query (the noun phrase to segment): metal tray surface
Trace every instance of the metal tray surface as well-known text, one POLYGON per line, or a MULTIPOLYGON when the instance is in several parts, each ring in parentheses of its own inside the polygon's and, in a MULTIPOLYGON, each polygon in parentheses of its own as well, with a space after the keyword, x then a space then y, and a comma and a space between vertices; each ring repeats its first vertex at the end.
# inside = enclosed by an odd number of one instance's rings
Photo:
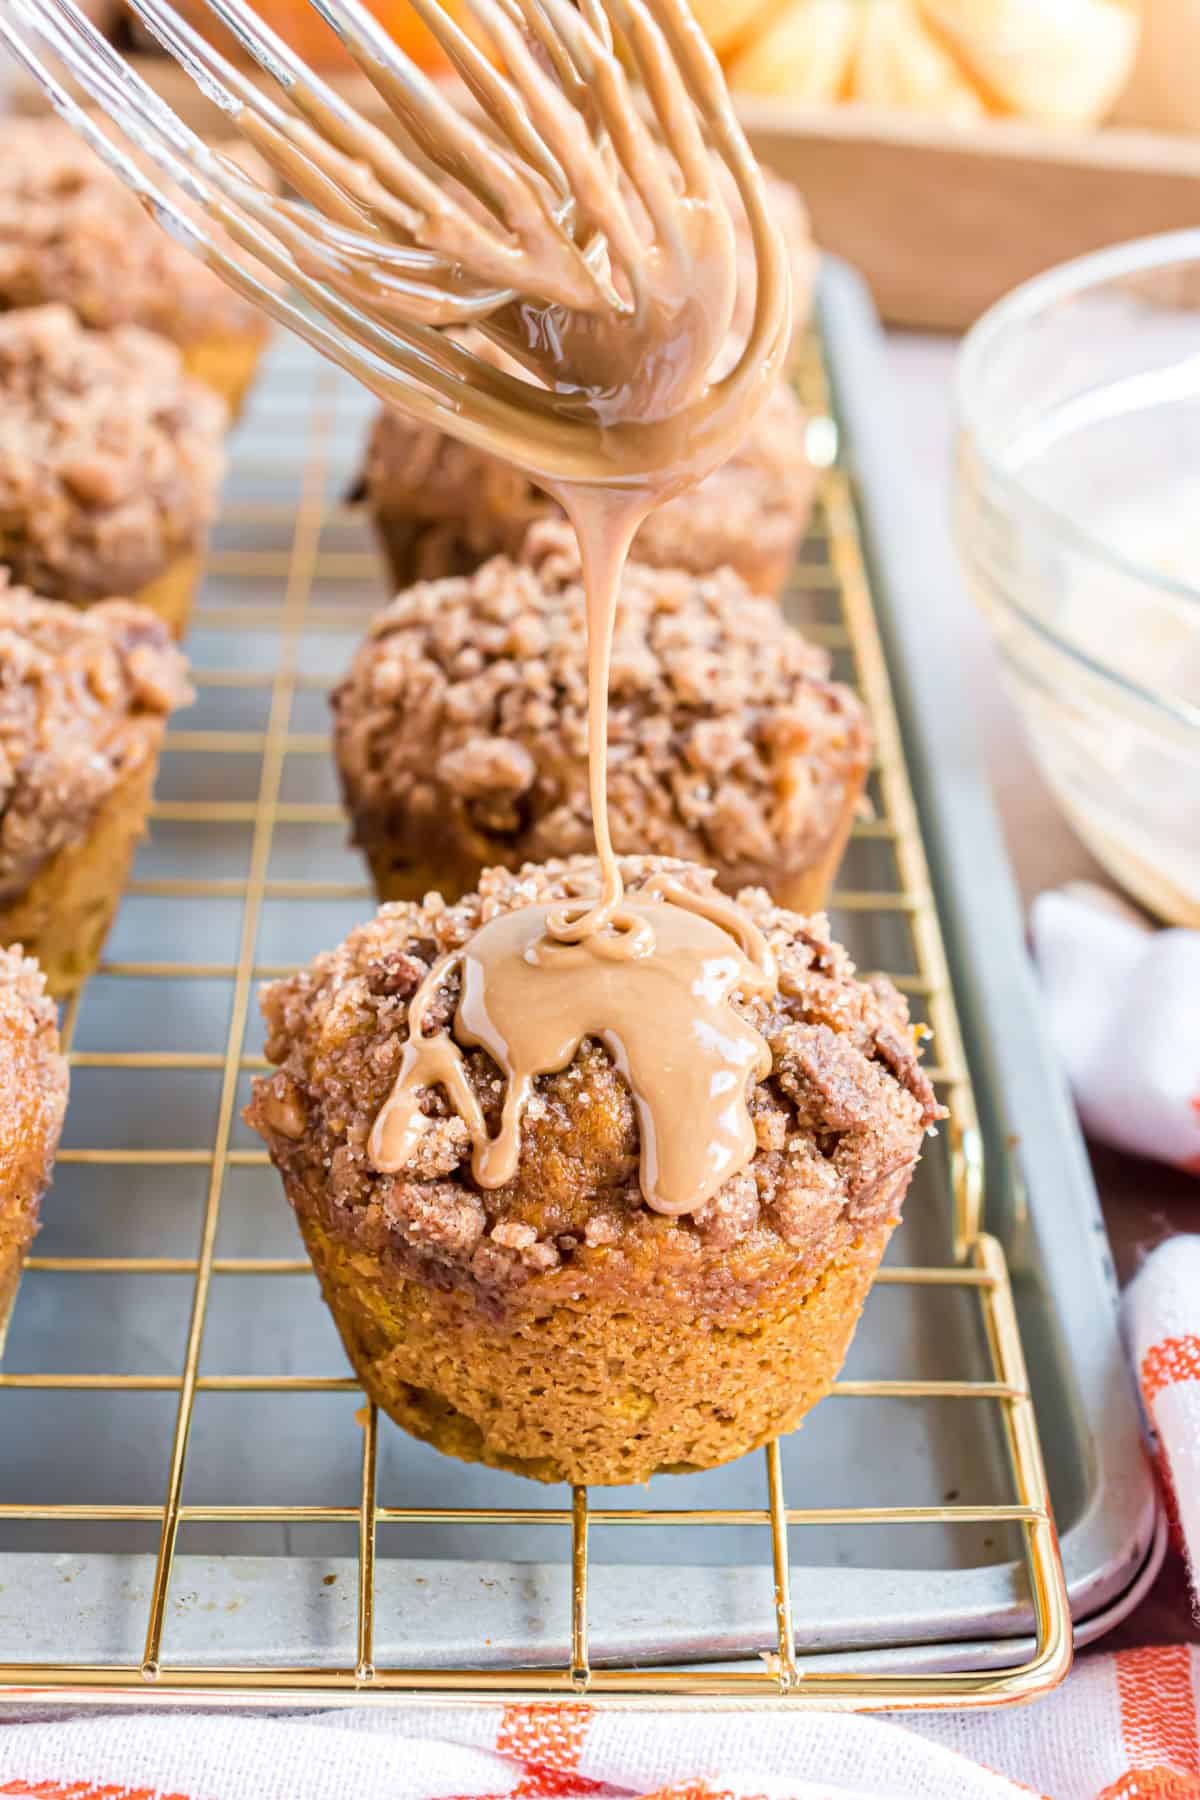
POLYGON ((890 409, 882 333, 865 285, 842 264, 826 270, 826 343, 845 459, 856 487, 865 553, 953 978, 957 1010, 973 1079, 987 1166, 986 1225, 1004 1244, 1026 1354, 1075 1618, 1111 1604, 1155 1539, 1163 1556, 1156 1489, 1143 1449, 1138 1402, 1120 1337, 1117 1282, 1087 1153, 1068 1086, 1047 1034, 1020 909, 964 687, 937 646, 954 638, 948 615, 963 600, 947 532, 934 502, 903 479, 905 433, 890 409))
MULTIPOLYGON (((365 523, 341 507, 374 403, 286 339, 281 340, 235 440, 232 472, 190 644, 200 697, 167 740, 153 824, 100 970, 70 1021, 75 1070, 63 1156, 14 1316, 0 1382, 0 1682, 37 1687, 36 1666, 141 1664, 167 1493, 179 1474, 179 1533, 158 1628, 164 1668, 278 1667, 343 1668, 361 1647, 362 1406, 272 1171, 232 1111, 216 1240, 206 1243, 210 1144, 222 1129, 222 1075, 248 881, 257 884, 255 973, 291 965, 334 941, 371 905, 339 819, 326 735, 326 692, 386 591, 365 523), (182 1365, 202 1326, 186 1465, 172 1466, 182 1365), (283 689, 275 678, 281 631, 303 611, 283 689), (192 1300, 201 1264, 209 1279, 198 1327, 192 1300), (163 968, 183 960, 191 974, 164 982, 163 968), (272 826, 262 832, 264 783, 270 785, 272 826)), ((888 419, 877 327, 859 280, 831 263, 820 280, 820 320, 833 424, 815 430, 849 476, 943 924, 982 1132, 986 1224, 1008 1255, 1074 1618, 1113 1622, 1153 1562, 1157 1513, 1117 1334, 1113 1277, 1079 1133, 1040 1029, 1012 888, 961 694, 931 651, 942 571, 921 561, 920 503, 903 492, 903 441, 888 419)), ((835 1396, 780 1448, 788 1508, 829 1510, 790 1532, 791 1622, 803 1666, 986 1668, 1027 1657, 1034 1621, 1002 1408, 952 1390, 987 1383, 996 1369, 983 1287, 963 1283, 949 1136, 927 1151, 835 1396), (904 1508, 977 1510, 979 1516, 894 1523, 904 1508), (947 1273, 915 1287, 903 1275, 912 1265, 947 1273), (838 1515, 878 1508, 877 1524, 838 1515)), ((374 1521, 374 1665, 572 1668, 572 1494, 447 1460, 384 1423, 370 1433, 379 1503, 407 1516, 374 1521), (504 1520, 529 1507, 555 1508, 556 1524, 504 1520), (471 1520, 420 1519, 449 1507, 475 1510, 471 1520)), ((591 1495, 590 1665, 754 1658, 776 1643, 778 1585, 761 1454, 717 1471, 591 1495), (715 1508, 745 1515, 706 1530, 680 1516, 715 1508), (663 1524, 612 1517, 633 1508, 670 1512, 663 1524)), ((833 921, 863 967, 911 968, 908 911, 869 900, 898 885, 887 835, 866 830, 852 844, 833 921)), ((830 527, 805 550, 794 605, 850 675, 850 647, 828 604, 830 527)), ((238 1052, 238 1107, 262 1043, 253 1005, 238 1052)), ((113 1698, 97 1675, 88 1696, 113 1698)))

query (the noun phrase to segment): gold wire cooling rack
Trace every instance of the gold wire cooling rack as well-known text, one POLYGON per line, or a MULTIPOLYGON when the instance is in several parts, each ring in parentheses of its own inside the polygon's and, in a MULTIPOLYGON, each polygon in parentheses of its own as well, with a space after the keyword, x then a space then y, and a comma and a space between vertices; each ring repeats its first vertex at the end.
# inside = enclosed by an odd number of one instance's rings
MULTIPOLYGON (((1015 1497, 982 1504, 789 1507, 778 1444, 765 1449, 763 1505, 750 1508, 611 1508, 576 1490, 569 1508, 385 1507, 376 1500, 378 1426, 374 1408, 363 1408, 358 1505, 187 1504, 184 1480, 198 1395, 356 1393, 349 1376, 203 1372, 202 1350, 215 1282, 248 1277, 312 1280, 305 1259, 218 1255, 218 1226, 231 1172, 267 1159, 238 1141, 237 1113, 248 1071, 266 1066, 245 1044, 256 983, 287 968, 262 958, 266 910, 334 899, 370 906, 366 886, 278 872, 273 852, 290 826, 345 834, 338 806, 302 797, 329 744, 319 725, 337 636, 359 632, 378 598, 376 558, 334 488, 331 459, 339 379, 287 346, 292 384, 274 381, 277 447, 262 455, 244 438, 193 629, 197 686, 210 728, 183 724, 168 737, 169 754, 189 769, 188 797, 156 803, 149 845, 178 827, 212 849, 211 868, 167 878, 141 858, 126 906, 149 898, 174 904, 184 933, 192 904, 241 908, 232 961, 136 960, 121 953, 137 936, 119 929, 99 981, 152 995, 168 1017, 187 983, 229 984, 223 1049, 114 1050, 77 1047, 90 989, 68 1006, 63 1026, 78 1085, 98 1068, 136 1100, 163 1072, 206 1071, 218 1089, 210 1142, 173 1146, 76 1144, 69 1134, 60 1166, 84 1165, 92 1182, 111 1164, 131 1182, 151 1170, 198 1169, 205 1192, 199 1241, 192 1256, 41 1254, 29 1259, 25 1292, 48 1275, 133 1278, 177 1276, 191 1283, 179 1373, 61 1372, 52 1367, 0 1372, 0 1443, 8 1393, 88 1391, 99 1408, 121 1393, 173 1395, 175 1409, 162 1485, 136 1501, 96 1505, 33 1495, 0 1505, 0 1550, 11 1524, 140 1523, 159 1537, 140 1654, 111 1663, 73 1661, 69 1643, 52 1659, 0 1666, 0 1699, 48 1689, 88 1699, 355 1702, 377 1699, 573 1699, 620 1706, 857 1707, 965 1706, 1028 1697, 1055 1684, 1071 1660, 1071 1622, 1004 1253, 981 1228, 984 1174, 975 1112, 936 911, 871 601, 850 481, 836 466, 822 472, 816 518, 789 603, 810 634, 826 642, 868 701, 875 727, 874 815, 857 824, 857 842, 884 848, 892 875, 837 892, 830 904, 836 921, 881 922, 908 945, 895 977, 933 1028, 934 1079, 950 1114, 944 1129, 953 1235, 942 1264, 883 1267, 879 1283, 959 1290, 977 1306, 991 1364, 987 1379, 842 1379, 824 1406, 852 1406, 857 1398, 942 1401, 997 1410, 1015 1497), (991 1672, 907 1673, 806 1666, 794 1640, 788 1541, 812 1525, 908 1527, 1016 1527, 1021 1539, 1037 1642, 1021 1665, 991 1672), (378 1529, 397 1523, 451 1527, 556 1526, 570 1532, 569 1660, 553 1668, 386 1667, 376 1661, 378 1529), (654 1524, 688 1534, 747 1524, 770 1532, 775 1647, 750 1666, 650 1668, 594 1662, 589 1655, 589 1529, 654 1524), (353 1659, 329 1667, 317 1656, 286 1667, 223 1664, 216 1636, 210 1659, 173 1660, 168 1626, 180 1531, 195 1524, 340 1524, 357 1530, 357 1627, 353 1659), (238 874, 219 874, 221 833, 234 827, 248 837, 248 855, 238 874), (230 770, 250 760, 252 798, 230 798, 230 770), (199 655, 205 641, 235 646, 221 667, 199 655)), ((802 395, 814 417, 828 416, 830 395, 815 339, 801 367, 802 395)))

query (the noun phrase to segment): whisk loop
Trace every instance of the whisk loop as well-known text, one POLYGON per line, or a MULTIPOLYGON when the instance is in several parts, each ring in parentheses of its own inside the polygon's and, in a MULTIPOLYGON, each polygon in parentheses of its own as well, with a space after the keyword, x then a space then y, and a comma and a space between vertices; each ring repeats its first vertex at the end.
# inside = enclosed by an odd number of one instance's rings
POLYGON ((133 12, 297 198, 281 197, 186 124, 98 32, 75 0, 0 0, 0 37, 60 112, 176 239, 244 294, 384 398, 461 439, 510 458, 546 484, 634 482, 663 467, 684 443, 692 475, 719 459, 723 420, 745 412, 747 390, 769 379, 783 356, 790 324, 783 250, 766 210, 761 179, 728 103, 718 65, 683 0, 466 0, 470 31, 434 0, 411 0, 475 103, 464 107, 399 49, 359 0, 310 0, 383 101, 382 121, 362 117, 241 0, 203 0, 267 81, 235 65, 164 0, 130 0, 133 12), (733 366, 715 382, 708 373, 725 340, 734 296, 710 278, 734 261, 710 252, 733 241, 727 184, 718 180, 717 157, 726 163, 750 223, 758 269, 755 320, 733 366), (640 418, 626 416, 627 390, 596 378, 595 332, 626 346, 632 370, 673 334, 684 346, 643 389, 655 398, 640 418), (559 354, 553 388, 521 370, 550 340, 559 354), (497 361, 471 349, 468 326, 508 353, 497 361), (634 81, 645 93, 648 117, 633 100, 634 81))

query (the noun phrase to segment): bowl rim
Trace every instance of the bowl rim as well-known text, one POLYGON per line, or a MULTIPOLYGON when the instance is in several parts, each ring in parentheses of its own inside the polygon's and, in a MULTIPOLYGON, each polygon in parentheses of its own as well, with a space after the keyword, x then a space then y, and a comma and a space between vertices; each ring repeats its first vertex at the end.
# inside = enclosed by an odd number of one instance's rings
POLYGON ((1064 262, 1022 283, 987 309, 965 334, 955 360, 953 395, 957 429, 970 439, 972 453, 985 465, 989 478, 1016 498, 1024 511, 1039 517, 1054 533, 1106 566, 1166 595, 1200 609, 1200 585, 1156 570, 1121 552, 1032 490, 1004 461, 986 427, 979 393, 983 366, 997 342, 1065 300, 1122 276, 1194 263, 1200 271, 1200 226, 1118 243, 1064 262))

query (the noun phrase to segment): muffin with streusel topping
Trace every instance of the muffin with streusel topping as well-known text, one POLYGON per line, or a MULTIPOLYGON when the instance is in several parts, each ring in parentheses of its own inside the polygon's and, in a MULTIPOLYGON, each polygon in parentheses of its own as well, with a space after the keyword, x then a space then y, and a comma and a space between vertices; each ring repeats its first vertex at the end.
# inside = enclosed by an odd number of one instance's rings
MULTIPOLYGON (((492 554, 516 554, 531 522, 561 516, 561 510, 521 471, 492 454, 465 444, 433 427, 387 409, 378 414, 368 443, 362 485, 395 585, 472 572, 492 554)), ((755 418, 743 444, 726 463, 697 486, 653 509, 638 531, 631 554, 645 564, 705 574, 725 565, 733 568, 753 592, 777 597, 786 584, 810 515, 816 481, 806 450, 807 417, 791 386, 781 382, 755 418)))
POLYGON ((66 307, 54 305, 0 315, 0 566, 43 596, 84 606, 108 597, 132 597, 160 615, 178 637, 186 627, 205 540, 224 470, 224 406, 209 390, 183 375, 177 351, 167 341, 132 326, 97 333, 84 329, 66 307))
MULTIPOLYGON (((0 311, 57 302, 67 305, 85 325, 101 331, 134 324, 174 342, 187 372, 220 395, 235 416, 271 334, 267 317, 161 229, 124 185, 70 127, 56 119, 12 118, 0 122, 0 311)), ((240 142, 227 147, 239 162, 253 156, 240 142)), ((271 179, 265 165, 254 158, 253 173, 271 179)))
MULTIPOLYGON (((597 1037, 586 1038, 566 1068, 536 1078, 521 1117, 517 1171, 503 1186, 483 1188, 473 1175, 468 1128, 440 1086, 423 1093, 424 1124, 403 1167, 381 1174, 371 1160, 370 1133, 402 1066, 412 998, 433 966, 498 915, 599 887, 598 864, 580 858, 514 873, 492 869, 462 902, 390 905, 307 968, 265 989, 266 1051, 277 1072, 256 1082, 247 1118, 268 1144, 350 1358, 369 1395, 400 1425, 447 1452, 549 1481, 621 1483, 726 1461, 793 1427, 833 1383, 903 1200, 926 1131, 941 1113, 920 1063, 904 1000, 884 978, 861 981, 821 917, 801 918, 748 889, 738 899, 775 954, 780 977, 771 998, 734 991, 731 1006, 765 1040, 769 1072, 748 1078, 745 1097, 757 1146, 749 1162, 692 1212, 665 1214, 646 1203, 639 1181, 639 1114, 625 1077, 597 1037)), ((463 1043, 466 1078, 493 1133, 505 1098, 503 1077, 486 1052, 463 1043)), ((659 858, 622 862, 630 897, 662 870, 700 897, 713 891, 710 873, 659 858)), ((426 1030, 456 1029, 461 976, 451 960, 422 1023, 426 1030)))
POLYGON ((62 995, 78 987, 98 961, 150 803, 162 736, 169 713, 189 699, 184 662, 157 616, 132 603, 112 599, 82 611, 14 587, 0 568, 0 945, 22 944, 42 965, 51 994, 62 995))
MULTIPOLYGON (((335 750, 355 841, 366 851, 381 899, 418 898, 432 887, 451 897, 473 888, 482 869, 586 852, 592 843, 587 764, 587 681, 585 611, 575 539, 566 525, 548 521, 532 529, 521 560, 492 559, 471 576, 415 585, 378 616, 334 698, 335 750)), ((806 912, 822 905, 853 822, 869 763, 869 732, 861 706, 851 691, 829 679, 829 657, 788 626, 774 603, 751 594, 731 569, 702 576, 633 563, 624 572, 616 622, 609 695, 609 818, 617 851, 670 855, 711 866, 729 893, 747 884, 766 887, 779 903, 806 912)))
POLYGON ((36 1231, 40 1200, 49 1181, 67 1101, 68 1068, 60 1049, 56 1010, 45 992, 44 979, 36 964, 17 950, 0 949, 0 1355, 25 1255, 36 1231))

